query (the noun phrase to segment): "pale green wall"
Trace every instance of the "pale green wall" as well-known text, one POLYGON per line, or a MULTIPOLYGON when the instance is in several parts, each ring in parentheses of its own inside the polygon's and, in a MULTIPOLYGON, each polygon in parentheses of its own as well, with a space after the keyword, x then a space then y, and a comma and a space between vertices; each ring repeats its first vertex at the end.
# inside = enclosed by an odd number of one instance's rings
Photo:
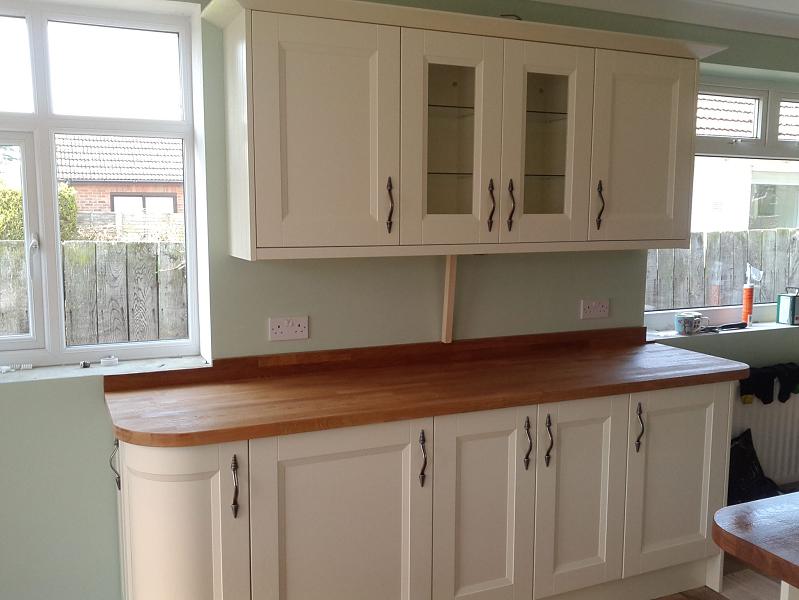
MULTIPOLYGON (((115 514, 115 490, 106 462, 112 439, 98 378, 49 382, 0 385, 0 598, 22 600, 113 600, 119 597, 119 568, 115 514)), ((435 340, 440 330, 443 265, 442 258, 414 258, 246 263, 226 256, 224 139, 221 79, 221 36, 212 26, 203 27, 206 94, 207 152, 213 335, 213 350, 216 357, 325 348, 435 340), (311 315, 311 340, 272 346, 264 338, 266 316, 302 314, 311 315)), ((460 338, 642 324, 645 252, 461 257, 459 266, 455 335, 460 338), (580 297, 611 297, 612 318, 602 322, 580 322, 576 317, 580 297)), ((545 21, 691 38, 734 46, 720 58, 733 64, 776 69, 794 68, 789 62, 799 53, 799 42, 545 5, 525 1, 428 0, 407 3, 487 14, 514 12, 545 21)), ((749 347, 768 351, 775 361, 792 354, 797 336, 784 335, 755 344, 729 344, 704 338, 701 350, 722 354, 736 346, 742 358, 749 347)))

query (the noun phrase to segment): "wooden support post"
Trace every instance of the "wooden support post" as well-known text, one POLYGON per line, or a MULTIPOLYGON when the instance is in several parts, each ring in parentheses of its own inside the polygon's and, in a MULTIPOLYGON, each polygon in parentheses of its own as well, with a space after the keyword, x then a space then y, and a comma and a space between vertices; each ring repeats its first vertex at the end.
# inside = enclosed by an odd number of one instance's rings
POLYGON ((445 279, 443 305, 441 341, 444 343, 451 343, 453 338, 452 334, 453 330, 453 321, 456 283, 457 263, 457 256, 453 255, 447 255, 445 265, 445 279))

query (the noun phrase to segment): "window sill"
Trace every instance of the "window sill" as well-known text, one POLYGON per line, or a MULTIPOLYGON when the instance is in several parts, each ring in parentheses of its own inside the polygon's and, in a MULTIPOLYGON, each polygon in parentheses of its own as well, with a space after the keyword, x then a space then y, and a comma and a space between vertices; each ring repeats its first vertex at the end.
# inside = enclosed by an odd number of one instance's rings
POLYGON ((656 342, 674 339, 681 339, 723 335, 721 336, 761 332, 786 329, 797 328, 797 326, 788 325, 774 322, 755 322, 745 329, 731 330, 723 331, 716 333, 700 333, 689 335, 679 334, 674 330, 663 330, 659 331, 648 329, 646 335, 646 342, 656 342))
POLYGON ((44 366, 26 370, 11 371, 6 373, 0 373, 0 384, 59 379, 66 379, 84 377, 101 377, 111 375, 158 372, 207 367, 212 365, 202 356, 153 359, 121 360, 117 365, 105 367, 93 362, 89 368, 82 368, 76 365, 44 366))

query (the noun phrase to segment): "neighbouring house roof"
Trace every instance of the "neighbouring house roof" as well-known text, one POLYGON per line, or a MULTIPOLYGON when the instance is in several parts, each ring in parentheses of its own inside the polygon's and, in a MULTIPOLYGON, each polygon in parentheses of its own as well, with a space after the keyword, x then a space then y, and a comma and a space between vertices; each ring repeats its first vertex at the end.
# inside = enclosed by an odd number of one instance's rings
POLYGON ((717 95, 700 94, 697 109, 697 134, 701 136, 710 136, 752 138, 755 134, 758 116, 758 110, 757 99, 717 95))
POLYGON ((57 134, 55 138, 57 179, 61 181, 82 182, 183 182, 183 149, 182 140, 146 137, 87 135, 73 135, 57 134))

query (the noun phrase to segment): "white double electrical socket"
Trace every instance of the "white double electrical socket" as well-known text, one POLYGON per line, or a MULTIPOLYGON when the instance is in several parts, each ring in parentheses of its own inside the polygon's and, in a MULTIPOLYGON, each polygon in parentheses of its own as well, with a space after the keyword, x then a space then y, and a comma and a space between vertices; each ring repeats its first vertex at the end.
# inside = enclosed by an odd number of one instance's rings
POLYGON ((610 299, 581 299, 579 307, 579 317, 581 320, 590 319, 600 319, 609 317, 610 303, 610 299))
POLYGON ((296 317, 270 317, 268 320, 268 339, 271 341, 281 341, 307 339, 309 336, 309 321, 308 316, 300 316, 296 317))

